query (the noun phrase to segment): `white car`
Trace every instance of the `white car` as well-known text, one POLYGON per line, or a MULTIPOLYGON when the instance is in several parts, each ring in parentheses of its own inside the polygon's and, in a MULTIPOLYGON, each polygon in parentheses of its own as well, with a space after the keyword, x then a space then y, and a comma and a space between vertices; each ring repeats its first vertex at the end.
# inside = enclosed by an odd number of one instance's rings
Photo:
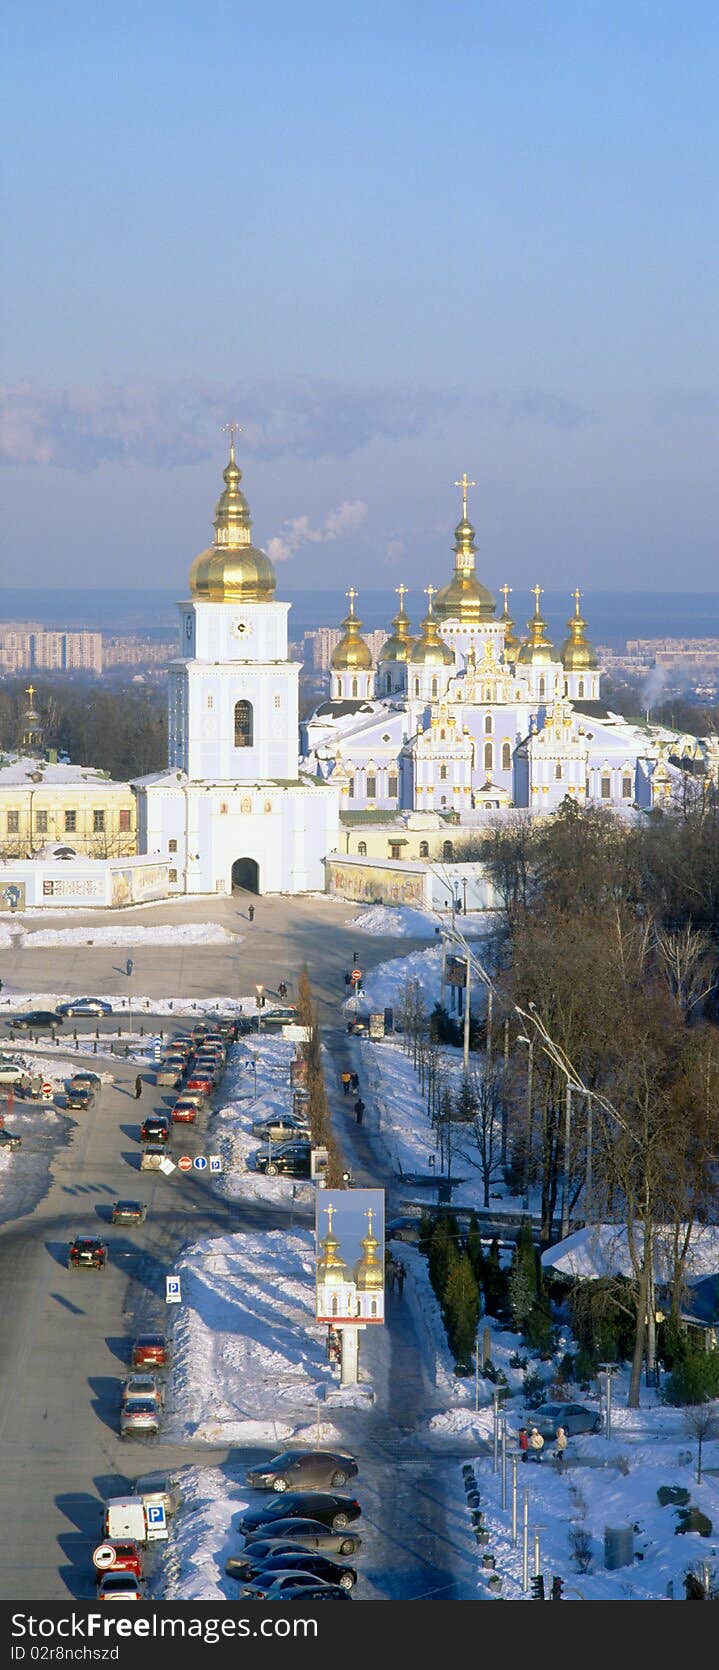
POLYGON ((159 1431, 160 1419, 160 1410, 155 1399, 142 1396, 130 1399, 122 1404, 120 1416, 120 1435, 122 1439, 129 1436, 156 1437, 159 1431))
POLYGON ((9 1060, 0 1060, 0 1086, 17 1086, 30 1085, 30 1076, 27 1069, 23 1064, 9 1060))
POLYGON ((121 1402, 123 1405, 135 1398, 148 1399, 155 1402, 159 1410, 164 1405, 165 1397, 164 1385, 156 1375, 149 1373, 138 1372, 131 1375, 122 1384, 121 1402))

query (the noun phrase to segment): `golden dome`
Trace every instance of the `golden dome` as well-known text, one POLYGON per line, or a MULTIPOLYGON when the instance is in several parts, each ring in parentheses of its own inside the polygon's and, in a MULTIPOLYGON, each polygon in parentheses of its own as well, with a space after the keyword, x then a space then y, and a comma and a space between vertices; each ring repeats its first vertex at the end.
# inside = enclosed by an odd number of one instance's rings
POLYGON ((404 609, 404 597, 407 589, 403 584, 395 589, 400 597, 400 608, 392 620, 393 632, 383 645, 378 656, 378 662, 397 662, 406 663, 410 658, 413 645, 413 641, 409 635, 409 621, 404 609))
POLYGON ((455 485, 461 488, 463 493, 462 516, 455 530, 455 567, 451 581, 437 593, 435 607, 438 619, 457 618, 464 624, 474 624, 494 618, 496 613, 496 602, 489 590, 477 580, 475 569, 476 556, 475 545, 475 530, 467 516, 467 488, 476 484, 468 480, 466 473, 455 485))
POLYGON ((251 544, 251 518, 246 498, 240 488, 241 472, 235 461, 234 435, 231 442, 229 462, 223 474, 225 487, 217 503, 214 524, 216 535, 214 544, 196 557, 190 572, 190 589, 193 596, 214 602, 252 601, 267 601, 275 595, 276 579, 271 562, 264 552, 251 544))
POLYGON ((581 617, 579 609, 581 594, 577 588, 573 594, 575 602, 575 615, 568 621, 569 635, 561 647, 560 654, 565 671, 582 671, 596 669, 599 663, 593 647, 585 637, 587 622, 581 617))
POLYGON ((435 588, 430 586, 426 588, 429 601, 427 614, 421 622, 422 634, 413 644, 409 658, 411 665, 427 665, 450 666, 454 664, 454 654, 447 644, 439 637, 437 620, 433 612, 432 604, 435 588))
POLYGON ((344 635, 335 648, 331 660, 331 670, 336 671, 371 671, 373 664, 372 652, 360 633, 362 622, 354 615, 354 599, 358 595, 352 586, 347 594, 350 601, 349 613, 343 621, 344 635))
POLYGON ((499 622, 504 628, 504 652, 507 660, 512 661, 516 660, 520 645, 519 641, 514 632, 515 622, 508 612, 508 598, 512 589, 506 584, 500 589, 504 598, 504 609, 499 622))
POLYGON ((554 662, 556 658, 554 647, 546 637, 547 623, 540 614, 539 601, 543 589, 538 585, 532 590, 535 597, 535 613, 528 622, 529 638, 522 643, 517 656, 518 662, 524 665, 545 666, 554 662))
POLYGON ((339 1243, 333 1233, 332 1220, 336 1208, 332 1206, 326 1208, 328 1220, 328 1231, 326 1237, 320 1244, 324 1255, 317 1260, 316 1277, 318 1285, 343 1285, 348 1279, 348 1271, 345 1262, 337 1256, 339 1243))
POLYGON ((368 1221, 368 1234, 360 1243, 364 1254, 354 1267, 354 1279, 357 1289, 361 1291, 373 1291, 382 1290, 384 1286, 384 1270, 376 1255, 379 1243, 372 1233, 373 1210, 369 1209, 366 1214, 368 1221))

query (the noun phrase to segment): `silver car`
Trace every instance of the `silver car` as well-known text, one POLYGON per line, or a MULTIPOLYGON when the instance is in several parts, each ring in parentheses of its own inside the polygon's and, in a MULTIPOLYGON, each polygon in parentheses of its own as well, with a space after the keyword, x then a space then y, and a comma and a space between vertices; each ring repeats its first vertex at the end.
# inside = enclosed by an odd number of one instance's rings
POLYGON ((138 1398, 155 1402, 159 1410, 163 1406, 165 1399, 164 1385, 157 1375, 149 1373, 138 1372, 131 1375, 123 1382, 121 1396, 121 1405, 138 1398))
POLYGON ((160 1419, 160 1412, 156 1401, 146 1397, 130 1399, 122 1405, 120 1417, 120 1438, 131 1436, 143 1436, 156 1437, 159 1431, 160 1419))

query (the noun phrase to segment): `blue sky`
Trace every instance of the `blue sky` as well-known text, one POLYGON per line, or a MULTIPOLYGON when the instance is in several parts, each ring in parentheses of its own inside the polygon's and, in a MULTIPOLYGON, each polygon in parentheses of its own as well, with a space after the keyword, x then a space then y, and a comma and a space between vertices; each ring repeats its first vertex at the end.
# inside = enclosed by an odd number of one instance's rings
POLYGON ((3 379, 9 385, 2 445, 8 583, 179 585, 208 532, 225 456, 220 425, 232 416, 246 427, 239 448, 258 541, 283 554, 279 584, 321 586, 358 577, 377 587, 444 577, 460 498, 451 484, 465 468, 478 484, 471 498, 483 576, 493 584, 717 590, 717 9, 709 3, 613 0, 361 4, 123 3, 113 9, 40 0, 6 18, 4 41, 3 379))

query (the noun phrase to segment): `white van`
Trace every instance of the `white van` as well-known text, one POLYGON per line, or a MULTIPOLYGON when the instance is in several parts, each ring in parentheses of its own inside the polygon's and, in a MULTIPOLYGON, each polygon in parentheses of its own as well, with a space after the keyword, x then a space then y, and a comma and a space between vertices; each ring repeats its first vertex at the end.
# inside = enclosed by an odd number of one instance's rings
POLYGON ((168 1535, 167 1526, 148 1525, 147 1503, 140 1495, 109 1498, 105 1504, 103 1522, 103 1537, 112 1540, 133 1540, 139 1544, 166 1539, 168 1535))

